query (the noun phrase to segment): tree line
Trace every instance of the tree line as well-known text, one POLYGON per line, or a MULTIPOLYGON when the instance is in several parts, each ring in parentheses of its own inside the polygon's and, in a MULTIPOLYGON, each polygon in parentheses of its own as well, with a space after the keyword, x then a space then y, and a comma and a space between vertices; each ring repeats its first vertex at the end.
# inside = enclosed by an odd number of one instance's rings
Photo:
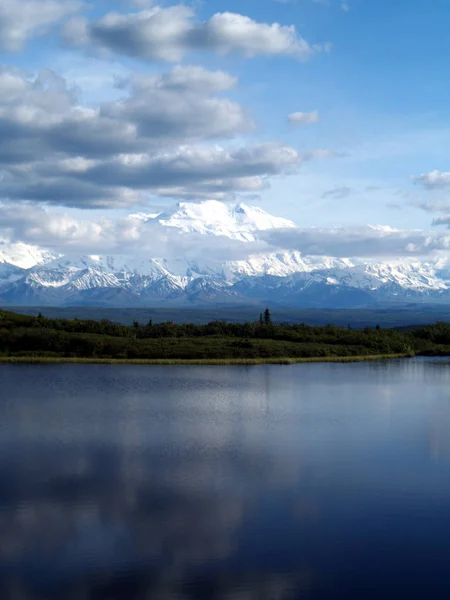
POLYGON ((85 357, 156 358, 298 357, 317 356, 351 356, 377 354, 395 354, 450 355, 450 323, 441 323, 409 330, 385 329, 381 327, 358 329, 333 325, 315 326, 304 324, 274 323, 270 310, 266 309, 254 322, 238 323, 223 321, 212 321, 204 325, 192 324, 179 324, 172 322, 154 323, 150 320, 145 325, 135 321, 132 326, 121 325, 108 320, 50 319, 40 315, 33 317, 0 310, 0 355, 19 355, 28 354, 85 357))

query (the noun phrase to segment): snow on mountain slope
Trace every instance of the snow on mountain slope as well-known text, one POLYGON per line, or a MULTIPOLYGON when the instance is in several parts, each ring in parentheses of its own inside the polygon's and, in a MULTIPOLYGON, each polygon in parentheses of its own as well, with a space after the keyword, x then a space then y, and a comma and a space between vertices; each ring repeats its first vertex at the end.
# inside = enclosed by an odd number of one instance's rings
POLYGON ((23 276, 25 271, 19 267, 17 267, 11 264, 5 263, 0 263, 0 289, 6 286, 15 281, 19 280, 23 276))
POLYGON ((230 205, 214 200, 209 200, 201 203, 193 203, 183 202, 179 203, 177 209, 170 213, 163 213, 156 215, 148 215, 148 220, 157 220, 162 226, 179 228, 182 232, 218 235, 241 241, 255 241, 254 232, 275 228, 292 228, 296 226, 293 222, 283 218, 274 217, 257 207, 251 207, 244 204, 230 205))
MULTIPOLYGON (((35 246, 0 242, 0 302, 15 304, 59 304, 164 305, 168 303, 184 304, 269 302, 274 305, 347 307, 380 302, 446 302, 450 300, 450 263, 447 259, 425 262, 414 260, 400 260, 383 263, 374 263, 327 257, 307 257, 296 251, 288 251, 251 255, 245 260, 216 261, 204 255, 195 258, 134 255, 99 256, 95 255, 57 255, 35 246)), ((272 216, 259 208, 238 204, 234 206, 215 201, 198 203, 181 202, 172 212, 153 214, 139 213, 128 217, 166 228, 174 228, 188 235, 218 236, 247 243, 258 241, 258 231, 274 228, 292 228, 296 225, 288 220, 272 216)))
POLYGON ((60 288, 79 290, 89 289, 95 287, 121 287, 122 283, 114 274, 108 273, 101 270, 96 270, 91 268, 81 269, 71 267, 65 270, 37 269, 27 274, 26 279, 32 287, 41 286, 41 287, 60 288))
POLYGON ((332 277, 342 284, 374 292, 387 285, 394 283, 405 289, 420 291, 433 290, 443 290, 450 287, 450 278, 444 279, 440 278, 436 272, 436 266, 431 263, 422 263, 418 261, 409 261, 407 260, 401 263, 397 262, 389 263, 372 263, 356 265, 351 268, 343 269, 332 269, 332 277))
POLYGON ((28 269, 38 265, 44 264, 50 261, 56 257, 56 255, 46 250, 40 248, 36 246, 28 245, 24 243, 10 243, 4 240, 0 240, 0 263, 5 263, 24 269, 28 269))
POLYGON ((58 257, 42 265, 37 266, 32 270, 35 272, 50 271, 81 270, 90 269, 94 271, 100 271, 112 274, 138 274, 150 276, 156 278, 169 273, 164 264, 164 259, 157 259, 127 256, 70 255, 72 256, 66 256, 58 257))

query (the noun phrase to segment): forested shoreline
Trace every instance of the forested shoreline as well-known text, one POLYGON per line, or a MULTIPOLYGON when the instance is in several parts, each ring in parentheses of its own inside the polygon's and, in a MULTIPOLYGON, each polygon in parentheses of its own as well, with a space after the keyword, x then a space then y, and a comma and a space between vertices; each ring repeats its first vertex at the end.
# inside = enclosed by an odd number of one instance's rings
POLYGON ((304 324, 273 323, 269 309, 253 322, 237 323, 213 321, 205 325, 148 322, 144 324, 136 322, 131 326, 117 324, 107 320, 51 319, 41 316, 28 316, 0 310, 0 359, 33 359, 42 358, 60 360, 89 359, 131 361, 150 360, 197 361, 269 361, 273 359, 299 360, 304 359, 353 359, 375 356, 379 357, 400 356, 450 356, 450 323, 441 323, 409 330, 404 330, 367 327, 361 330, 333 325, 317 327, 304 324))

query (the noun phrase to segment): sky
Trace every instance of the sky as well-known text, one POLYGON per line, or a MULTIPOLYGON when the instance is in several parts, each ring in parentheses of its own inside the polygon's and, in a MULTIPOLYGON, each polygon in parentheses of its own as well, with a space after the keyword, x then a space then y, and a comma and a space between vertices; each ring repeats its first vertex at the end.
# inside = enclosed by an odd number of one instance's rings
POLYGON ((450 10, 447 0, 344 0, 194 0, 183 4, 167 0, 0 0, 0 239, 35 244, 62 252, 137 252, 144 237, 152 234, 128 214, 167 211, 179 201, 198 202, 211 199, 259 206, 267 212, 295 221, 297 229, 265 235, 258 249, 291 249, 345 256, 353 253, 363 257, 446 255, 450 244, 450 165, 448 159, 450 127, 450 89, 446 75, 450 44, 447 32, 450 10))

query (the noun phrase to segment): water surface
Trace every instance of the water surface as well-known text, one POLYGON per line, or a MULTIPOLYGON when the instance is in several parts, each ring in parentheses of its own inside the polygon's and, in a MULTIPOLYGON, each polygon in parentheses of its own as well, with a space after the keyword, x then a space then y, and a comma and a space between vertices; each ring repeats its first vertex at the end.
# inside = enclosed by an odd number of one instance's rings
POLYGON ((450 366, 445 360, 415 360, 377 363, 241 367, 181 367, 78 365, 0 365, 0 598, 7 600, 77 600, 192 599, 245 600, 450 598, 450 366))

